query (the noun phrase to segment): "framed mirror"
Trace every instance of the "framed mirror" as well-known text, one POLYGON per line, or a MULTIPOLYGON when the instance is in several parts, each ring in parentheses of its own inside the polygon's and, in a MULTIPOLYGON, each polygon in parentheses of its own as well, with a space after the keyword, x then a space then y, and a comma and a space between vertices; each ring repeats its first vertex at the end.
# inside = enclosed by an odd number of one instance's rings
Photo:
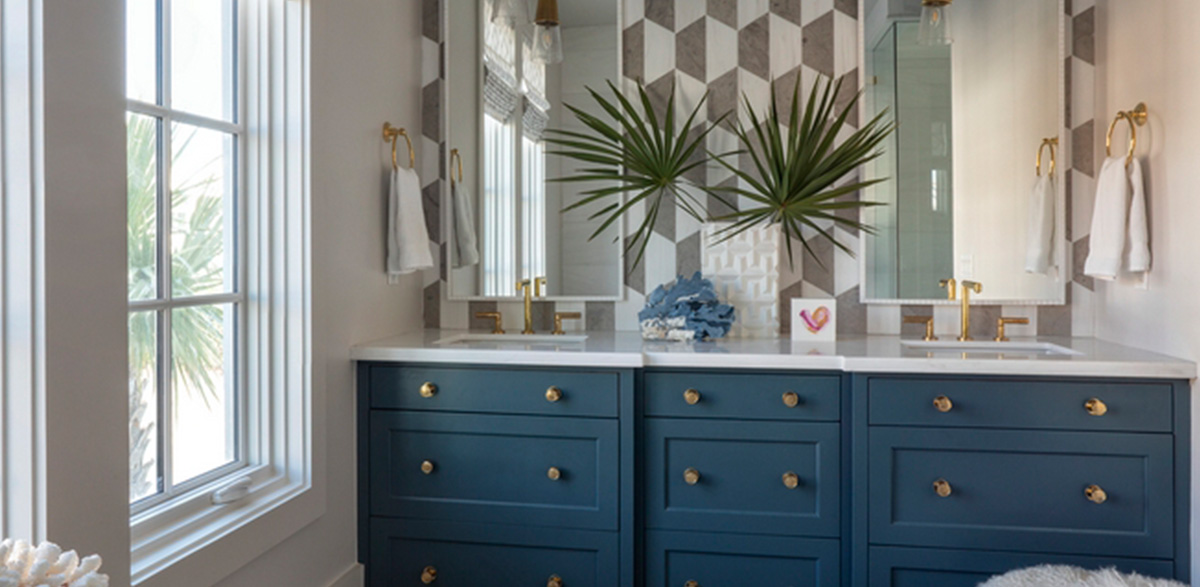
POLYGON ((445 54, 447 145, 449 167, 444 224, 447 228, 449 298, 455 301, 517 297, 516 282, 546 277, 542 298, 554 300, 618 300, 623 292, 622 226, 590 239, 597 224, 588 220, 588 210, 562 211, 596 185, 553 182, 554 178, 575 174, 577 165, 550 153, 543 138, 554 129, 578 130, 580 126, 564 104, 593 109, 586 88, 604 88, 608 80, 620 81, 621 63, 620 0, 557 0, 557 30, 532 24, 536 14, 541 19, 536 0, 456 0, 445 3, 447 29, 445 54), (561 50, 561 62, 552 54, 561 50))
POLYGON ((1064 79, 1065 21, 1061 0, 955 0, 951 2, 912 0, 862 0, 860 63, 864 82, 863 119, 886 110, 899 124, 880 157, 865 169, 867 177, 889 178, 863 194, 864 199, 884 204, 866 211, 864 219, 877 233, 864 239, 860 261, 865 303, 946 303, 946 292, 938 282, 949 278, 983 283, 983 293, 972 298, 984 304, 1063 304, 1071 272, 1065 233, 1064 171, 1069 168, 1070 134, 1063 129, 1067 87, 1064 79))

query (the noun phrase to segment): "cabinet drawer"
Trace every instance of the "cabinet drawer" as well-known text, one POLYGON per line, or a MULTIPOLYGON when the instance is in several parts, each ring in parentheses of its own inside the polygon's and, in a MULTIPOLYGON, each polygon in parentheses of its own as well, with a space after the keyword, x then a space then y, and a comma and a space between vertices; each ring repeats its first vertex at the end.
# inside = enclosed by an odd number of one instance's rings
POLYGON ((1045 564, 1070 565, 1089 569, 1116 568, 1125 573, 1134 572, 1150 577, 1167 578, 1173 575, 1173 564, 1169 561, 1146 559, 1130 559, 1066 555, 1011 553, 876 547, 870 549, 869 585, 873 587, 976 587, 991 577, 1013 570, 1045 564))
POLYGON ((371 414, 370 510, 372 515, 615 530, 617 525, 618 469, 618 423, 613 420, 375 411, 371 414), (552 466, 557 472, 557 480, 549 475, 552 466))
POLYGON ((839 535, 839 425, 828 423, 734 422, 650 418, 645 421, 646 515, 648 528, 822 536, 839 535), (794 473, 795 487, 789 489, 784 475, 794 473), (696 472, 690 480, 688 472, 696 472))
POLYGON ((648 531, 646 537, 646 587, 680 587, 692 580, 701 587, 787 586, 804 587, 836 587, 840 584, 839 541, 827 539, 806 539, 785 537, 707 534, 690 532, 648 531))
POLYGON ((644 377, 646 414, 652 416, 703 418, 833 421, 840 420, 840 375, 761 374, 716 372, 647 372, 644 377))
POLYGON ((930 429, 874 428, 870 430, 869 530, 871 543, 1164 558, 1173 557, 1173 500, 1172 439, 1169 435, 930 429), (1093 485, 1103 489, 1106 500, 1098 504, 1089 499, 1085 490, 1093 485), (949 484, 949 495, 943 496, 934 488, 939 479, 949 484))
POLYGON ((618 584, 618 535, 614 533, 518 528, 456 523, 420 522, 373 518, 371 522, 371 565, 368 569, 369 587, 425 586, 422 575, 430 571, 434 579, 431 584, 443 587, 476 587, 484 585, 544 586, 556 575, 565 587, 611 587, 618 584))
POLYGON ((945 378, 899 378, 871 377, 868 384, 870 424, 878 425, 932 426, 945 427, 1054 429, 1092 431, 1168 432, 1172 429, 1172 384, 1168 382, 1154 383, 1122 383, 1074 380, 1055 381, 1039 380, 945 378), (940 411, 934 400, 940 397, 948 398, 949 404, 942 403, 940 411), (1092 408, 1099 416, 1089 412, 1088 402, 1094 401, 1092 408))
POLYGON ((397 366, 375 366, 370 369, 370 404, 372 408, 542 415, 602 417, 617 418, 620 375, 614 371, 575 371, 545 369, 483 369, 456 367, 397 366), (554 394, 547 395, 550 388, 556 388, 561 396, 553 402, 554 394), (422 389, 427 383, 433 385, 424 394, 422 389))

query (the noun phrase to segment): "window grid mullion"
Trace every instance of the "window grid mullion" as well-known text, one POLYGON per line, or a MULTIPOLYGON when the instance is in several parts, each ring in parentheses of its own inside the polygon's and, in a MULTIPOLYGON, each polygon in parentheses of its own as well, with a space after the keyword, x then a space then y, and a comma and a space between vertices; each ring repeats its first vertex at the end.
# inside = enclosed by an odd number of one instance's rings
MULTIPOLYGON (((158 228, 160 235, 158 240, 160 248, 159 299, 169 302, 172 297, 172 276, 171 235, 172 231, 171 182, 171 164, 173 157, 173 120, 171 114, 171 0, 159 0, 160 15, 158 92, 160 104, 164 110, 161 120, 161 131, 162 135, 159 166, 160 180, 158 193, 160 214, 158 228)), ((160 373, 159 397, 160 415, 160 470, 159 491, 165 498, 173 495, 173 444, 172 341, 172 312, 169 306, 160 311, 159 321, 162 326, 162 334, 159 339, 160 373)))

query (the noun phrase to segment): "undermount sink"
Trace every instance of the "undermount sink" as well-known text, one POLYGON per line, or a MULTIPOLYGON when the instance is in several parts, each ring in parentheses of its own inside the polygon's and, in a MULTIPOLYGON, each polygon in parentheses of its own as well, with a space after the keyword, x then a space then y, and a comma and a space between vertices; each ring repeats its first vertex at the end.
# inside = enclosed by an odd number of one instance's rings
POLYGON ((940 341, 906 340, 901 342, 902 346, 909 349, 937 352, 955 353, 972 352, 983 353, 1006 352, 1026 354, 1078 356, 1083 353, 1052 343, 1032 341, 1007 341, 1003 342, 991 341, 940 341))
POLYGON ((587 335, 570 335, 534 334, 530 335, 518 334, 509 334, 471 333, 451 336, 435 341, 439 345, 446 345, 480 343, 581 343, 587 340, 587 335))

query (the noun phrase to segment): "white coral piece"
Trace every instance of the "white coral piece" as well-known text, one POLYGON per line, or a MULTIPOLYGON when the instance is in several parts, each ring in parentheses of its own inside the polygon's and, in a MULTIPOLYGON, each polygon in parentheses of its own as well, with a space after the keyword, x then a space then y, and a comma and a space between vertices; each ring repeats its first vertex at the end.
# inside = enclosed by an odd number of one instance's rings
POLYGON ((103 560, 97 555, 92 555, 80 560, 75 551, 64 552, 57 544, 45 542, 35 547, 23 540, 4 539, 0 544, 0 587, 109 587, 109 577, 98 572, 103 560))

